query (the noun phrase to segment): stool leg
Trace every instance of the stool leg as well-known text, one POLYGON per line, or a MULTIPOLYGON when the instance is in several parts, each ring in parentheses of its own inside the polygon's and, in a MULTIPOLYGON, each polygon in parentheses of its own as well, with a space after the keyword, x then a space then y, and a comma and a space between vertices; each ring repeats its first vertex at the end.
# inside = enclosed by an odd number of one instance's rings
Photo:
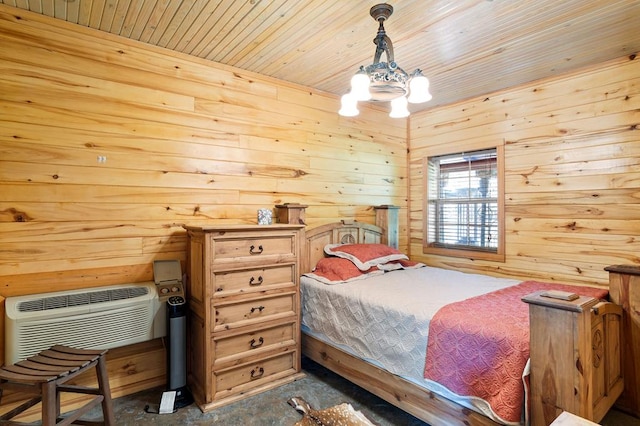
POLYGON ((102 405, 103 417, 105 426, 116 426, 115 418, 114 414, 109 382, 107 372, 106 359, 104 355, 99 358, 96 368, 98 384, 103 397, 102 405))
POLYGON ((42 400, 42 426, 56 426, 57 418, 59 400, 57 393, 56 381, 50 381, 41 384, 42 400))

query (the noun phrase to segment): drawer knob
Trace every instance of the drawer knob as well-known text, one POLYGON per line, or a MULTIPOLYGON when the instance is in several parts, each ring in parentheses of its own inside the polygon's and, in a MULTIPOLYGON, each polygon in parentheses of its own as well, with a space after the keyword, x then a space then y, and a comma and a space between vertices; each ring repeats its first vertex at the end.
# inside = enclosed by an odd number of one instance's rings
POLYGON ((261 276, 259 276, 257 280, 252 276, 249 281, 249 285, 252 286, 258 286, 262 284, 263 282, 263 277, 261 276))
POLYGON ((257 342, 254 338, 250 342, 250 348, 253 349, 257 348, 263 345, 264 344, 264 340, 263 337, 260 337, 257 342))
POLYGON ((256 252, 255 247, 256 246, 252 245, 250 247, 249 253, 252 255, 261 254, 263 251, 263 247, 261 244, 256 252))
POLYGON ((264 309, 266 308, 263 306, 259 306, 257 307, 253 307, 250 309, 250 313, 254 313, 256 311, 262 312, 263 308, 264 309))
POLYGON ((259 367, 252 370, 251 369, 250 378, 253 380, 257 379, 263 376, 264 374, 264 368, 260 367, 259 367))

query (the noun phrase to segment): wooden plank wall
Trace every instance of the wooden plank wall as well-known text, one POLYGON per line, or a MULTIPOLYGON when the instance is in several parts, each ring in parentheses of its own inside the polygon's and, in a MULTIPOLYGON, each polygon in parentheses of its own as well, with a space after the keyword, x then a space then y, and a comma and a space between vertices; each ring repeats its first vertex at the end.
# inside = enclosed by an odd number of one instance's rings
POLYGON ((614 264, 640 264, 640 165, 640 60, 633 55, 559 78, 545 80, 414 115, 410 125, 410 252, 413 257, 434 265, 502 276, 602 285, 608 285, 608 275, 602 268, 614 264), (424 189, 423 182, 422 159, 434 152, 471 150, 489 142, 505 146, 505 201, 506 261, 502 263, 436 256, 422 255, 424 189))
MULTIPOLYGON (((407 247, 406 229, 407 167, 406 121, 389 119, 385 111, 363 108, 360 116, 348 119, 338 116, 339 100, 334 96, 216 64, 17 9, 0 4, 0 254, 0 297, 40 292, 151 280, 153 259, 185 259, 185 235, 181 224, 257 223, 257 209, 289 202, 309 205, 305 215, 309 226, 350 218, 374 223, 373 205, 392 204, 402 207, 401 246, 407 247)), ((158 384, 165 365, 151 377, 140 375, 139 383, 158 384)), ((139 372, 125 361, 119 368, 122 376, 131 377, 139 372)), ((116 396, 139 388, 130 382, 114 389, 116 396)), ((158 347, 148 359, 157 367, 158 347)), ((135 363, 144 369, 144 356, 135 363)))

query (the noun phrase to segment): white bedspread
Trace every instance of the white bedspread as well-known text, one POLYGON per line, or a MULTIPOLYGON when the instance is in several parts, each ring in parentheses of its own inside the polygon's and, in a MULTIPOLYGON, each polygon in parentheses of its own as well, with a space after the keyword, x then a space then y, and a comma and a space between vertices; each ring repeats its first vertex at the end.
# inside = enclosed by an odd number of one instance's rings
POLYGON ((350 352, 404 378, 435 391, 464 405, 490 415, 486 408, 471 401, 460 401, 455 395, 447 394, 446 390, 431 387, 423 377, 429 325, 431 319, 441 306, 518 284, 519 280, 506 279, 428 267, 395 271, 346 284, 326 285, 304 275, 301 281, 303 331, 330 342, 348 348, 350 352))

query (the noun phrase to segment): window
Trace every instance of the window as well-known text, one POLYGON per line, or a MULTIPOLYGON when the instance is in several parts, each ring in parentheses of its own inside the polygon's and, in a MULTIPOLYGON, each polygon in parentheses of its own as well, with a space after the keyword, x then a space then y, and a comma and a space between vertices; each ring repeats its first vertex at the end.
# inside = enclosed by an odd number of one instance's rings
POLYGON ((483 150, 429 157, 425 162, 427 186, 424 252, 429 253, 492 260, 504 261, 503 197, 502 146, 483 150))

